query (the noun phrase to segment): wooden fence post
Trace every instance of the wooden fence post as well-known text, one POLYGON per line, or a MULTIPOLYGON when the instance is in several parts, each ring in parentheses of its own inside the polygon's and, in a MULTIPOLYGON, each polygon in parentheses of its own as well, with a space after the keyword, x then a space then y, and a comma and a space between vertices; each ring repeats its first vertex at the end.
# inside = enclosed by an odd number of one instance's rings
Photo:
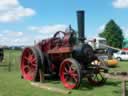
POLYGON ((8 71, 11 72, 11 66, 12 64, 10 63, 13 63, 9 60, 11 60, 11 53, 9 49, 8 60, 8 71))
POLYGON ((122 96, 126 96, 126 81, 124 80, 122 80, 122 96))

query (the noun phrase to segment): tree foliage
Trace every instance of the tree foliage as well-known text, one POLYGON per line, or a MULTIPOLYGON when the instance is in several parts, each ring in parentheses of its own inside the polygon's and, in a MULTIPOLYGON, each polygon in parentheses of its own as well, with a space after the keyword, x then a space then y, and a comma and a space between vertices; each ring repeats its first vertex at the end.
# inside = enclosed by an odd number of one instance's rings
POLYGON ((107 40, 107 44, 114 47, 118 48, 122 48, 123 39, 124 39, 122 30, 120 28, 115 22, 114 20, 110 20, 106 25, 104 31, 103 32, 99 34, 99 36, 105 38, 107 40))

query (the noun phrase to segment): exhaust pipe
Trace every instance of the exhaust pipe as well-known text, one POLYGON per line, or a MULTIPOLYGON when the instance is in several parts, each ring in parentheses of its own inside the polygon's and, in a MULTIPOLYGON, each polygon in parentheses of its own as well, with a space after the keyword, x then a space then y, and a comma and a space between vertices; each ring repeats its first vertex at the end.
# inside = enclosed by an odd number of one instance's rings
POLYGON ((77 10, 77 16, 78 30, 78 38, 82 44, 83 43, 84 43, 85 38, 84 33, 84 11, 83 10, 79 10, 78 12, 77 10))

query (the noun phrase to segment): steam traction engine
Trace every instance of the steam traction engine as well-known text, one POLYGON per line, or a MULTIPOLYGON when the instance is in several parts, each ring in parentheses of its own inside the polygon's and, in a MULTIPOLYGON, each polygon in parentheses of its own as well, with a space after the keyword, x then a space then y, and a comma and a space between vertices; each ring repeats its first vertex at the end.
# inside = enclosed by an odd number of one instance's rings
POLYGON ((60 77, 60 79, 62 83, 65 87, 69 89, 78 88, 83 77, 86 77, 88 81, 92 84, 97 85, 101 84, 105 82, 105 79, 101 73, 107 71, 107 69, 102 66, 99 66, 100 63, 103 63, 95 56, 94 51, 91 46, 84 42, 85 39, 84 34, 84 11, 79 11, 77 12, 78 28, 78 38, 75 31, 70 27, 68 28, 70 29, 65 32, 59 31, 55 33, 53 37, 49 39, 43 40, 36 45, 32 47, 29 47, 25 48, 22 54, 21 61, 21 73, 24 79, 32 81, 42 81, 46 79, 46 76, 51 76, 51 78, 54 74, 56 77, 60 77))

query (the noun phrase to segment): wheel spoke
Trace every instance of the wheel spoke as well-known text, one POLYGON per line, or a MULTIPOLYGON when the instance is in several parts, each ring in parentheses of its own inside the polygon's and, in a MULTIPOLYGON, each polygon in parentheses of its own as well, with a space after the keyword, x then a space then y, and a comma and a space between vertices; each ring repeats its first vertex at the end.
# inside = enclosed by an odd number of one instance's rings
POLYGON ((78 77, 78 74, 73 74, 73 77, 78 77))
POLYGON ((36 62, 31 62, 31 66, 36 67, 37 66, 36 62))
POLYGON ((25 65, 24 68, 25 73, 28 73, 30 69, 28 65, 25 65))
POLYGON ((100 72, 99 74, 101 77, 102 79, 103 77, 101 73, 100 72))
POLYGON ((72 74, 72 76, 76 83, 77 81, 78 83, 78 78, 77 80, 78 76, 78 74, 72 74))
POLYGON ((69 73, 73 73, 74 72, 71 66, 69 68, 69 73))
POLYGON ((69 72, 67 68, 65 66, 65 72, 68 73, 69 72))
POLYGON ((70 71, 72 71, 72 67, 70 65, 69 70, 70 71))
POLYGON ((29 55, 29 59, 31 62, 33 58, 33 54, 29 55))
POLYGON ((96 81, 97 77, 97 74, 94 74, 94 79, 92 80, 96 81))
POLYGON ((37 66, 37 64, 31 64, 31 67, 36 68, 37 66))
POLYGON ((78 82, 78 78, 77 80, 78 77, 78 75, 79 74, 75 73, 75 71, 72 67, 71 65, 69 68, 69 73, 71 77, 75 82, 76 83, 78 82))
POLYGON ((76 84, 78 81, 78 79, 74 77, 73 78, 75 81, 76 84))
POLYGON ((98 75, 96 73, 96 79, 98 83, 100 81, 98 75))
POLYGON ((36 61, 36 59, 32 53, 30 53, 32 54, 27 57, 29 58, 26 58, 30 64, 31 67, 36 67, 37 66, 36 61))
POLYGON ((24 59, 29 61, 29 58, 25 56, 24 59))
POLYGON ((34 63, 36 62, 36 58, 33 58, 31 62, 34 63))

